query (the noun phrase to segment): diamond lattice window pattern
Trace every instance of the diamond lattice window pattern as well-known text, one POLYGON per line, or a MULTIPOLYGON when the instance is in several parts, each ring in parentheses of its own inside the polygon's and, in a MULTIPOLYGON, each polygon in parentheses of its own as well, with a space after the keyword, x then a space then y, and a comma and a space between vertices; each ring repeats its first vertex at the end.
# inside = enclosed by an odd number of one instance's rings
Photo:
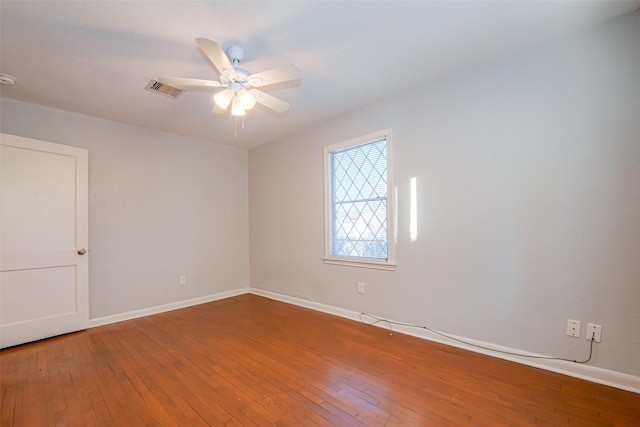
POLYGON ((377 141, 335 151, 330 154, 331 188, 331 214, 330 253, 334 256, 388 259, 387 182, 386 139, 377 141))

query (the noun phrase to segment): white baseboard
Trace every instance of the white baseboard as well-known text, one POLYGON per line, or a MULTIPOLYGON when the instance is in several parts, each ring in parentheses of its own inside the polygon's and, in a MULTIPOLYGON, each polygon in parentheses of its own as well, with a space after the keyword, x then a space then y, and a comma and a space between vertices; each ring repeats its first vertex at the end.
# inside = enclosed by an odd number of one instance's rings
POLYGON ((250 288, 247 287, 196 298, 176 302, 123 313, 88 320, 90 328, 142 317, 193 306, 209 302, 245 294, 250 292, 250 288))
MULTIPOLYGON (((413 328, 407 326, 393 325, 393 331, 487 355, 590 381, 640 394, 640 377, 629 374, 621 373, 588 365, 556 360, 532 359, 525 357, 504 354, 482 349, 450 340, 426 330, 413 328)), ((356 321, 361 322, 360 313, 353 311, 256 288, 247 287, 182 301, 89 320, 90 328, 165 312, 249 293, 356 321)), ((454 338, 463 340, 472 344, 492 348, 498 351, 512 352, 534 356, 544 356, 520 350, 466 338, 454 336, 454 338)), ((374 326, 384 328, 389 327, 383 321, 374 326)))
MULTIPOLYGON (((574 377, 640 394, 640 377, 629 374, 621 373, 588 365, 556 360, 532 359, 525 357, 504 354, 482 349, 450 340, 426 330, 397 325, 393 325, 393 330, 397 332, 479 353, 554 372, 574 377)), ((249 292, 253 294, 337 316, 360 322, 360 313, 299 298, 255 288, 249 288, 249 292)), ((492 348, 498 351, 504 351, 532 356, 546 356, 511 348, 462 337, 452 336, 457 339, 461 339, 472 344, 492 348)), ((386 323, 380 322, 374 326, 384 328, 389 327, 386 323)))

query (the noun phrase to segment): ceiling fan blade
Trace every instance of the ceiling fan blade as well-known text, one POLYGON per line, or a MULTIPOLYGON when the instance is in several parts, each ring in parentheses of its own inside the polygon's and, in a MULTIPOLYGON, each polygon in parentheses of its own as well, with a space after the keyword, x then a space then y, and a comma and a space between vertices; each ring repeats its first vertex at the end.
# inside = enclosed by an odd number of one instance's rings
POLYGON ((168 77, 164 78, 159 78, 157 79, 160 83, 168 85, 181 90, 190 91, 212 91, 226 86, 216 81, 186 78, 177 78, 168 77))
POLYGON ((209 63, 218 73, 220 75, 228 74, 235 75, 235 72, 232 65, 222 47, 215 41, 204 38, 197 38, 196 41, 202 54, 209 63))
POLYGON ((281 67, 268 70, 250 75, 247 80, 252 87, 260 87, 302 79, 301 69, 294 63, 281 67))
POLYGON ((289 104, 277 98, 262 91, 261 91, 252 88, 251 92, 256 100, 256 102, 278 113, 286 113, 289 109, 289 104))

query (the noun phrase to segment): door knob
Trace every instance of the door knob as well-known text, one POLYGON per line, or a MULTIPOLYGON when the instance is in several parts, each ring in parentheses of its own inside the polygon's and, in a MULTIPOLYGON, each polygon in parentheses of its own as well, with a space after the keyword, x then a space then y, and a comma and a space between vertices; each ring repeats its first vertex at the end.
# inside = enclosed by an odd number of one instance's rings
POLYGON ((87 251, 83 248, 80 249, 76 252, 80 255, 82 255, 86 254, 87 251))

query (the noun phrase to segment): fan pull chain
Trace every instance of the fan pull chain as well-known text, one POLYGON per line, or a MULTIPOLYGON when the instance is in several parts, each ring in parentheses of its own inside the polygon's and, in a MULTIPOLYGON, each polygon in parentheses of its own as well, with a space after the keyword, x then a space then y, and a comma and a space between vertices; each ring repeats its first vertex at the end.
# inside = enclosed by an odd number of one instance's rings
MULTIPOLYGON (((236 140, 237 142, 238 136, 238 122, 238 117, 236 116, 234 116, 234 140, 236 140)), ((245 124, 244 115, 241 120, 241 128, 243 129, 245 128, 245 124)))

